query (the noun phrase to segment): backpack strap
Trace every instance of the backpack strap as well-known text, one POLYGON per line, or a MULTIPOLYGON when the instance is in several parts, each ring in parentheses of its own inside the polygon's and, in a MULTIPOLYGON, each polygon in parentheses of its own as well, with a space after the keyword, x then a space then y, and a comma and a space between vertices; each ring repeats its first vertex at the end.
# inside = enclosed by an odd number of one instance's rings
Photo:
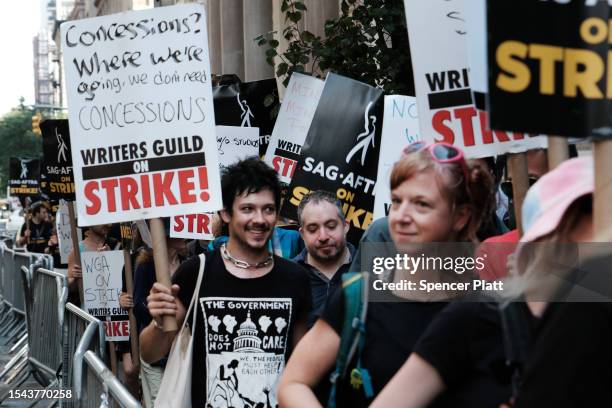
POLYGON ((369 372, 361 366, 361 356, 365 343, 365 324, 367 311, 369 287, 368 283, 369 277, 367 273, 351 272, 342 275, 342 287, 344 298, 344 317, 340 344, 336 360, 336 367, 330 378, 332 386, 328 403, 328 408, 336 408, 336 391, 338 379, 346 377, 348 367, 354 356, 358 352, 357 367, 351 371, 351 384, 358 389, 362 384, 367 398, 374 396, 369 372))

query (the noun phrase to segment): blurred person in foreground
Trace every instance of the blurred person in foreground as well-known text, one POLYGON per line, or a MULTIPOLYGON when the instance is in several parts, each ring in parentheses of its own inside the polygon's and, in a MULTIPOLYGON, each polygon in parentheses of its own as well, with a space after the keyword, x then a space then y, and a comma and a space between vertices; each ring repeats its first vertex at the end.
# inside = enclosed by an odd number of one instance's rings
POLYGON ((563 320, 580 313, 582 308, 579 304, 548 303, 557 299, 554 293, 565 284, 575 261, 575 244, 592 241, 592 195, 594 188, 593 163, 591 157, 567 161, 540 179, 527 193, 522 210, 525 234, 521 239, 515 261, 514 273, 504 281, 504 290, 496 294, 500 304, 493 298, 473 298, 471 302, 456 302, 440 313, 421 338, 409 358, 373 403, 371 407, 464 407, 468 408, 511 406, 515 400, 517 407, 567 407, 600 406, 583 391, 597 385, 608 388, 612 359, 606 342, 610 340, 610 303, 598 305, 601 311, 594 315, 581 314, 581 318, 573 328, 565 321, 557 336, 551 336, 554 318, 563 320), (599 334, 609 333, 606 339, 587 335, 583 329, 596 329, 599 334), (558 358, 544 367, 541 355, 558 358), (595 355, 602 361, 584 364, 584 358, 595 355), (531 376, 533 372, 542 374, 537 380, 531 376), (607 374, 594 381, 602 372, 607 374), (567 378, 567 382, 561 383, 560 378, 567 378), (559 350, 559 344, 567 345, 559 350))

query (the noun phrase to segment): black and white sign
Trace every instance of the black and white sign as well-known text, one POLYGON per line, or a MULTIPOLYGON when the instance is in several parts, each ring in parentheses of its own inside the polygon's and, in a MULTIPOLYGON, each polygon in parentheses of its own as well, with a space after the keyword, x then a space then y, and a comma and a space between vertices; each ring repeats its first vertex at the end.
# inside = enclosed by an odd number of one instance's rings
POLYGON ((104 322, 107 341, 122 341, 129 340, 129 325, 128 312, 119 305, 119 297, 122 287, 122 271, 124 264, 124 258, 123 251, 84 251, 80 254, 82 267, 84 302, 84 309, 91 315, 97 317, 104 322), (118 319, 111 322, 110 318, 118 319))
POLYGON ((72 165, 72 161, 68 120, 63 119, 55 120, 48 119, 41 122, 40 126, 42 134, 43 146, 43 154, 41 170, 41 180, 40 185, 41 191, 53 200, 57 200, 62 199, 71 201, 75 201, 75 194, 72 165))
POLYGON ((289 187, 289 191, 281 212, 286 217, 297 220, 297 208, 303 196, 312 190, 325 190, 335 193, 343 203, 343 210, 350 225, 348 239, 355 244, 373 219, 375 188, 382 127, 383 91, 365 84, 336 74, 329 74, 327 78, 305 142, 302 148, 299 164, 289 187))
POLYGON ((9 163, 9 179, 8 183, 9 193, 10 196, 25 197, 31 197, 38 196, 40 193, 39 185, 40 175, 40 161, 38 158, 22 157, 17 158, 11 157, 9 163))
MULTIPOLYGON (((472 95, 471 71, 469 65, 467 31, 465 5, 467 0, 404 0, 410 44, 419 116, 421 138, 428 142, 446 142, 462 148, 467 158, 484 157, 511 152, 518 152, 540 147, 546 147, 546 139, 542 137, 534 137, 521 133, 512 133, 500 130, 490 131, 487 112, 476 108, 472 95)), ((518 19, 511 22, 518 27, 522 25, 518 19)))
POLYGON ((260 157, 265 154, 276 119, 274 114, 279 104, 278 90, 275 78, 257 81, 241 83, 237 82, 232 84, 222 85, 213 88, 215 119, 217 125, 248 127, 258 127, 260 132, 259 151, 260 157))

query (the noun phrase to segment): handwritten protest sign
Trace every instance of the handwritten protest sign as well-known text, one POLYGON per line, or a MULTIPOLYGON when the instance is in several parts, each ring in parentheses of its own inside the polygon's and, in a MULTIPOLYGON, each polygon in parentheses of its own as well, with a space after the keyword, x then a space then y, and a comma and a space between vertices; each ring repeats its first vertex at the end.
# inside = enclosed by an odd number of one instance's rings
POLYGON ((278 173, 280 181, 284 183, 290 183, 298 162, 302 146, 305 140, 324 86, 324 81, 313 77, 294 72, 290 79, 270 141, 264 161, 278 173))
MULTIPOLYGON (((221 166, 228 166, 247 157, 258 156, 259 150, 260 130, 255 127, 217 126, 217 144, 219 156, 219 161, 221 166)), ((186 238, 193 239, 210 240, 214 239, 212 231, 212 218, 214 213, 203 213, 183 215, 173 217, 170 231, 170 237, 175 238, 186 238)))
POLYGON ((216 149, 206 19, 203 5, 189 4, 66 22, 60 27, 69 106, 69 118, 79 225, 89 225, 175 215, 204 210, 214 211, 221 207, 219 167, 216 149))
POLYGON ((30 197, 37 196, 40 192, 39 188, 40 172, 40 161, 38 158, 24 157, 12 157, 9 161, 9 170, 8 193, 10 196, 25 197, 30 197))
POLYGON ((428 142, 443 141, 461 147, 468 158, 492 156, 509 152, 513 153, 546 146, 546 138, 523 134, 489 129, 487 111, 477 109, 472 97, 466 25, 465 0, 432 0, 428 1, 414 0, 404 0, 408 28, 418 107, 421 137, 428 142))
POLYGON ((99 318, 104 322, 107 341, 121 341, 129 339, 129 327, 128 312, 119 306, 119 297, 122 287, 122 269, 124 265, 124 258, 123 251, 83 251, 81 257, 85 310, 91 315, 99 318), (119 320, 105 321, 105 317, 119 320))
POLYGON ((43 148, 43 156, 41 166, 41 180, 40 185, 41 191, 53 200, 57 200, 61 199, 73 201, 75 200, 72 164, 69 129, 68 121, 64 119, 54 120, 49 119, 42 122, 40 126, 42 134, 43 148))
MULTIPOLYGON (((74 205, 74 203, 61 200, 56 214, 56 225, 61 263, 64 264, 68 263, 68 256, 73 248, 73 240, 70 223, 68 205, 74 205)), ((78 239, 80 242, 81 236, 81 229, 77 228, 78 239)))
POLYGON ((255 127, 218 126, 216 126, 217 138, 217 146, 219 157, 219 164, 222 166, 228 166, 245 158, 259 155, 259 128, 255 127))
POLYGON ((420 140, 419 131, 419 126, 416 102, 416 98, 408 96, 396 95, 390 95, 384 97, 384 116, 380 152, 378 166, 377 180, 381 180, 376 185, 376 193, 374 207, 374 220, 388 215, 391 202, 391 194, 388 179, 394 163, 400 158, 404 147, 410 144, 420 140))
POLYGON ((383 94, 382 90, 342 76, 329 73, 327 78, 300 157, 297 168, 289 186, 288 196, 281 209, 281 215, 297 221, 297 209, 304 195, 313 190, 324 190, 335 192, 338 198, 342 201, 343 209, 350 227, 347 237, 350 242, 356 244, 373 219, 373 211, 381 132, 381 121, 383 105, 383 94))

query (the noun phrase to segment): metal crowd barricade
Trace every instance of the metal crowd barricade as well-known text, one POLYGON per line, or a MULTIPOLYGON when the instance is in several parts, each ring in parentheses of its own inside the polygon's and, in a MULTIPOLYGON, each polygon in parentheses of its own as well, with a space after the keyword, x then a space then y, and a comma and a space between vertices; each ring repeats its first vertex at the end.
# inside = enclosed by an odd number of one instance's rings
POLYGON ((25 303, 25 296, 22 284, 22 279, 20 275, 20 269, 17 267, 16 262, 23 263, 29 268, 31 260, 31 256, 22 254, 17 258, 15 258, 15 251, 3 245, 2 254, 2 284, 3 306, 3 316, 0 322, 0 336, 5 337, 5 345, 23 336, 26 326, 25 303))
MULTIPOLYGON (((51 265, 47 256, 9 250, 5 247, 1 248, 2 261, 3 289, 9 288, 6 292, 13 303, 9 303, 13 317, 9 324, 3 327, 2 333, 8 337, 20 336, 8 353, 14 356, 6 365, 0 375, 0 379, 12 388, 18 387, 32 375, 42 386, 56 385, 58 381, 53 381, 61 363, 61 322, 63 307, 67 294, 67 285, 65 276, 46 270, 47 274, 38 272, 42 266, 51 265), (22 299, 25 311, 19 310, 13 305, 22 299), (21 297, 16 296, 15 288, 20 280, 21 297), (24 326, 28 329, 26 334, 20 335, 24 326), (12 269, 21 264, 20 270, 12 269)), ((7 395, 0 395, 0 403, 5 399, 7 395)))
POLYGON ((43 385, 48 385, 55 377, 62 363, 63 358, 62 351, 62 331, 64 315, 64 309, 68 294, 67 280, 64 275, 42 268, 35 268, 33 276, 32 287, 33 299, 30 312, 26 314, 30 315, 29 340, 29 360, 34 372, 42 374, 44 378, 36 379, 43 385))
MULTIPOLYGON (((71 303, 67 303, 64 312, 62 380, 61 388, 74 390, 77 401, 81 401, 83 394, 83 357, 86 351, 93 351, 100 359, 105 360, 105 335, 102 322, 71 303)), ((64 406, 77 406, 74 401, 70 401, 64 406)))
POLYGON ((87 351, 84 355, 84 359, 86 367, 83 373, 83 382, 86 384, 85 391, 81 398, 80 406, 90 408, 106 407, 113 408, 117 407, 126 408, 139 408, 140 405, 129 392, 112 373, 100 358, 99 358, 91 351, 87 351))
POLYGON ((7 324, 7 320, 9 320, 9 314, 11 307, 9 300, 10 286, 8 282, 8 272, 5 273, 5 270, 8 270, 8 266, 4 266, 9 262, 5 261, 8 256, 8 249, 4 243, 0 243, 0 291, 1 300, 0 309, 1 314, 0 319, 0 328, 2 328, 7 324))
MULTIPOLYGON (((25 311, 25 307, 26 297, 23 290, 19 276, 22 266, 26 268, 29 272, 30 266, 35 260, 35 255, 31 253, 27 252, 23 252, 13 251, 13 267, 15 279, 13 280, 15 289, 15 293, 13 306, 18 310, 25 311)), ((31 280, 31 274, 28 279, 31 280)))

